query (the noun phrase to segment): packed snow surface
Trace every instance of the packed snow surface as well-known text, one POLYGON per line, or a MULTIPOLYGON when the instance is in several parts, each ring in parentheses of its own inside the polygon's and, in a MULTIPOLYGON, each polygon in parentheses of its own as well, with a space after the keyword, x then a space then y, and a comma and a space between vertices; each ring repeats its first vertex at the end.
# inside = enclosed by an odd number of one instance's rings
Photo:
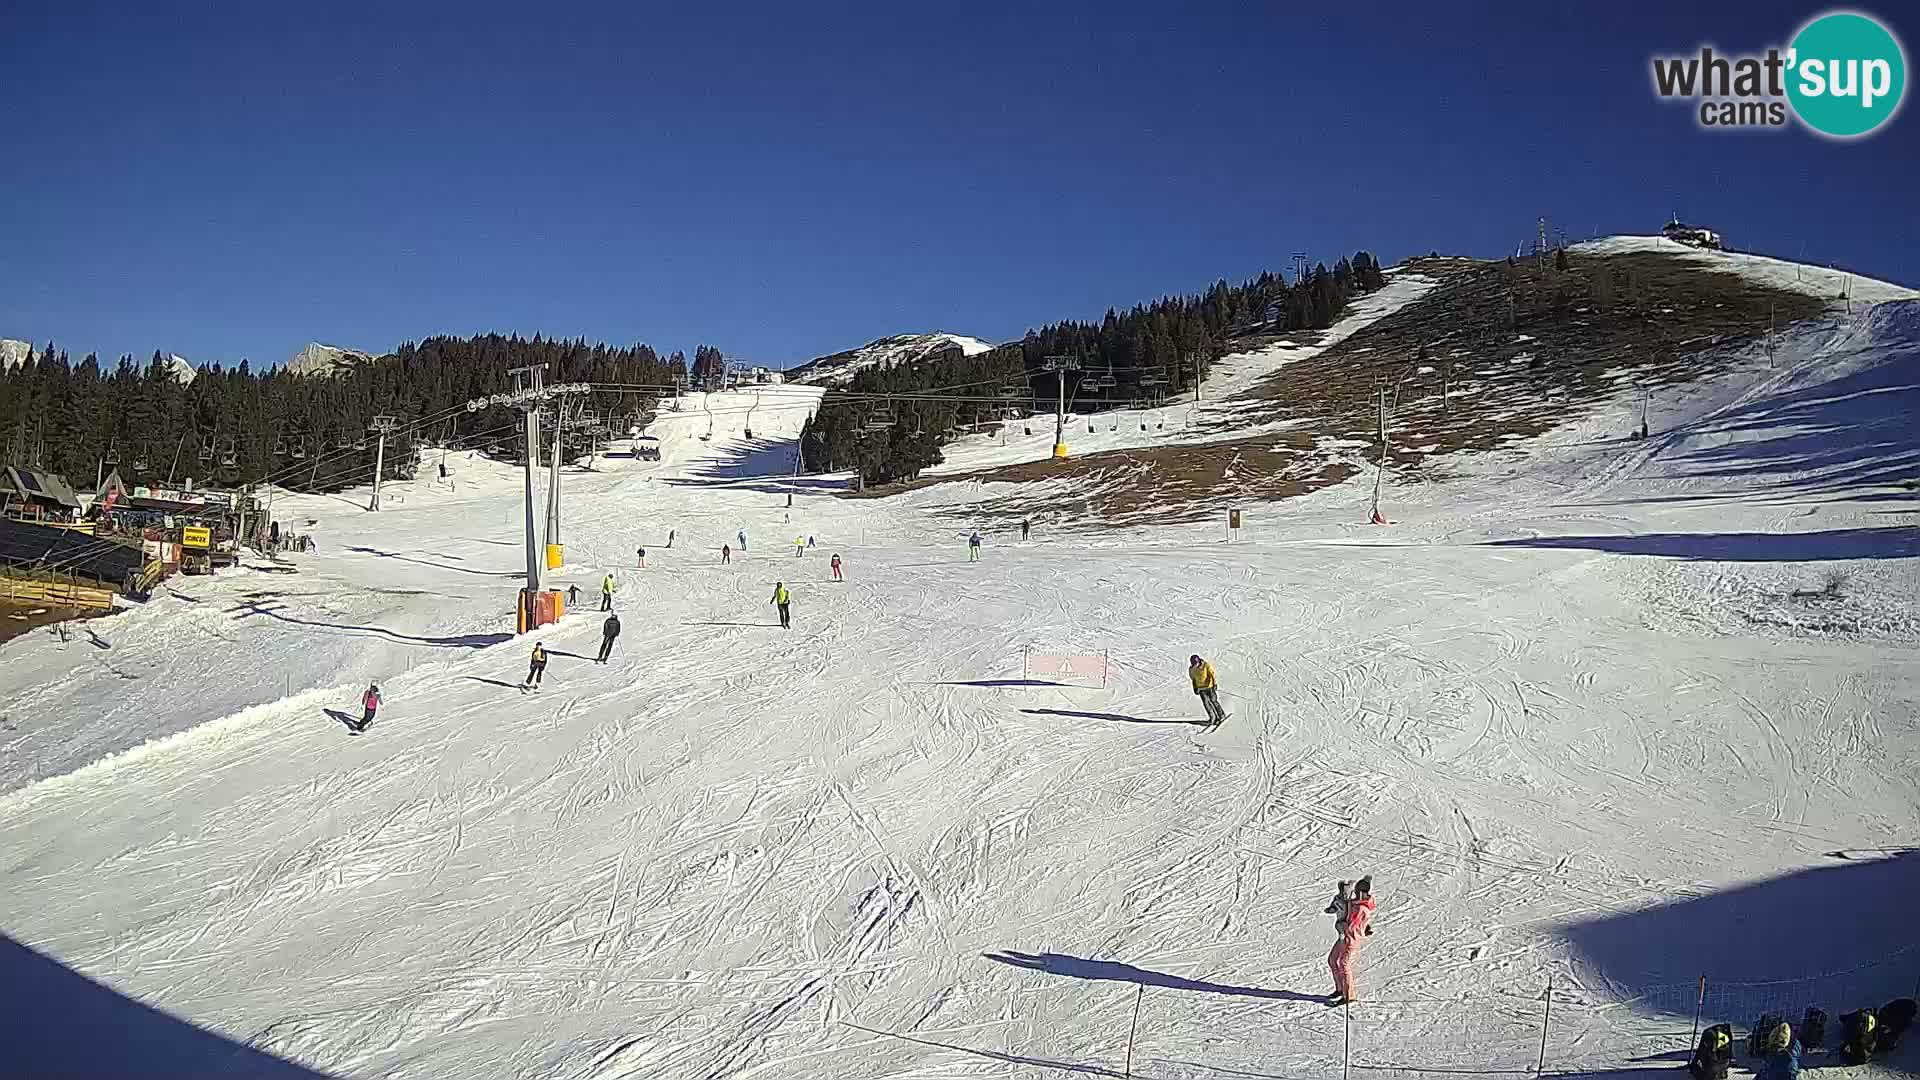
MULTIPOLYGON (((123 996, 224 1039, 338 1076, 611 1078, 1123 1075, 1154 1077, 1340 1077, 1349 1036, 1355 1068, 1531 1072, 1539 1063, 1545 990, 1552 985, 1547 1071, 1670 1067, 1687 1042, 1699 976, 1711 978, 1707 1020, 1878 1004, 1913 987, 1911 846, 1920 816, 1914 504, 1917 308, 1899 302, 1817 324, 1781 342, 1776 366, 1738 356, 1722 377, 1661 399, 1650 440, 1626 440, 1634 405, 1470 462, 1449 483, 1386 487, 1390 528, 1360 525, 1372 478, 1250 511, 1239 541, 1214 525, 1111 532, 1043 513, 1028 544, 1002 527, 967 561, 968 502, 1001 485, 946 484, 879 501, 834 498, 845 478, 793 476, 793 439, 820 397, 809 387, 688 397, 654 424, 659 463, 615 453, 565 475, 565 583, 583 591, 564 623, 533 635, 552 651, 543 687, 523 691, 530 640, 508 636, 522 559, 520 473, 469 455, 387 488, 378 514, 358 494, 277 497, 273 516, 319 541, 317 552, 169 585, 136 611, 10 642, 1 674, 0 904, 6 936, 123 996), (1358 960, 1363 1000, 1345 1011, 1325 1007, 1334 882, 1372 873, 1381 908, 1358 960), (1213 660, 1231 719, 1205 732, 1184 674, 1190 652, 1213 660), (611 570, 625 633, 600 666, 598 580, 611 570), (370 680, 387 702, 364 736, 341 724, 370 680), (794 629, 780 630, 768 602, 776 580, 792 588, 794 629)), ((142 1044, 153 1015, 62 1012, 8 950, 9 1062, 155 1075, 214 1074, 229 1064, 199 1043, 142 1044)))

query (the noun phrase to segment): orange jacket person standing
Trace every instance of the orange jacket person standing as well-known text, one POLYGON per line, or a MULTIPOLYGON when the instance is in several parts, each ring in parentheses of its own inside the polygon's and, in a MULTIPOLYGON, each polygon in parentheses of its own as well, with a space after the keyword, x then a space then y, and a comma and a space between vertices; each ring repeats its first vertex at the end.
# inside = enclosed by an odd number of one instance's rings
POLYGON ((1371 878, 1363 878, 1354 885, 1351 899, 1345 903, 1343 917, 1338 924, 1340 936, 1328 956, 1328 965, 1335 983, 1335 991, 1329 998, 1329 1005, 1339 1005, 1353 1001, 1357 996, 1353 971, 1353 963, 1362 937, 1371 933, 1370 921, 1377 905, 1371 894, 1371 878))

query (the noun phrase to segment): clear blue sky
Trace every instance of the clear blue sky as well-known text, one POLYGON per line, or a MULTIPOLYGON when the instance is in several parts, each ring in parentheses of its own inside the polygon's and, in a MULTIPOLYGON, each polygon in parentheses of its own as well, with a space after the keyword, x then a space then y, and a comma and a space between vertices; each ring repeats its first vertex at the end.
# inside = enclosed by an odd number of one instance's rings
MULTIPOLYGON (((1364 246, 1387 261, 1428 250, 1494 257, 1528 238, 1540 213, 1577 234, 1652 231, 1674 212, 1718 226, 1733 243, 1920 285, 1920 115, 1911 104, 1876 138, 1839 145, 1797 132, 1712 135, 1651 95, 1650 54, 1783 43, 1818 6, 1758 2, 1618 5, 1370 3, 563 4, 169 4, 14 0, 0 7, 0 221, 0 334, 113 356, 162 348, 199 361, 279 363, 310 339, 380 350, 426 334, 519 330, 688 350, 705 341, 747 358, 786 365, 888 333, 939 328, 1005 340, 1032 326, 1284 266, 1296 248, 1327 260, 1364 246)), ((1920 20, 1888 2, 1865 9, 1893 22, 1914 56, 1920 20)))

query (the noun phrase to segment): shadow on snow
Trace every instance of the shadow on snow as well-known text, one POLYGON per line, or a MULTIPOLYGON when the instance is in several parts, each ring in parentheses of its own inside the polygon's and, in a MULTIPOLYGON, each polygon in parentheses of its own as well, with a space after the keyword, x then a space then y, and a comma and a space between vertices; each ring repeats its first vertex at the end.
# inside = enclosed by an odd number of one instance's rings
POLYGON ((1191 979, 1118 962, 1093 960, 1053 953, 1029 954, 1011 951, 982 954, 989 961, 1049 974, 1086 980, 1124 982, 1166 989, 1240 997, 1307 1002, 1325 1004, 1326 995, 1308 994, 1290 990, 1242 986, 1191 979))
POLYGON ((1141 724, 1165 724, 1207 726, 1210 722, 1205 720, 1181 718, 1154 718, 1138 717, 1125 714, 1044 708, 1027 708, 1020 711, 1030 714, 1059 716, 1141 724))
MULTIPOLYGON (((526 577, 525 571, 513 572, 499 572, 469 569, 411 557, 394 552, 386 551, 362 545, 350 545, 342 549, 348 552, 365 554, 412 563, 437 569, 493 578, 514 579, 522 579, 526 577)), ((442 556, 442 558, 458 559, 454 556, 442 556)))
POLYGON ((262 615, 288 624, 343 632, 348 636, 374 636, 400 643, 442 648, 484 648, 510 640, 514 635, 505 632, 439 637, 427 637, 406 634, 377 627, 337 624, 300 619, 283 613, 278 609, 261 603, 243 603, 227 610, 241 619, 254 615, 262 615))
POLYGON ((119 1076, 166 1077, 244 1076, 280 1080, 325 1080, 325 1074, 285 1060, 153 1008, 77 972, 6 935, 0 933, 0 985, 7 987, 7 1005, 0 1009, 0 1042, 8 1076, 119 1076))
POLYGON ((1580 549, 1696 560, 1747 562, 1773 561, 1788 562, 1836 560, 1905 558, 1920 555, 1920 533, 1904 527, 1846 529, 1803 533, 1660 533, 1606 536, 1550 536, 1492 541, 1480 546, 1555 549, 1580 549))
POLYGON ((1905 948, 1913 942, 1910 899, 1920 888, 1920 853, 1904 852, 1891 857, 1844 861, 1675 899, 1649 907, 1612 912, 1555 928, 1600 977, 1651 1010, 1690 1018, 1694 1012, 1699 978, 1707 978, 1702 1024, 1726 1021, 1744 1029, 1764 1009, 1796 1015, 1816 1005, 1834 1017, 1861 1007, 1878 1007, 1894 998, 1912 996, 1920 970, 1920 955, 1905 948))

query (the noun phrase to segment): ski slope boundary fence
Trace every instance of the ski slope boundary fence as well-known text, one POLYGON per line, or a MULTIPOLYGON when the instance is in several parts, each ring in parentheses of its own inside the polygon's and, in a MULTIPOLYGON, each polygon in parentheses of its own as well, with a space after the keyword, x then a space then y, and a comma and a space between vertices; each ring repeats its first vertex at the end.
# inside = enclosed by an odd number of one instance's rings
MULTIPOLYGON (((1683 1067, 1704 1027, 1723 1022, 1734 1026, 1737 1056, 1745 1062, 1745 1040, 1762 1014, 1779 1014, 1797 1027, 1809 1006, 1822 1008, 1829 1017, 1824 1049, 1831 1054, 1840 1042, 1839 1015, 1863 1007, 1877 1008, 1896 998, 1920 996, 1920 944, 1847 971, 1760 982, 1736 982, 1703 977, 1627 995, 1566 983, 1433 998, 1393 997, 1391 988, 1341 1007, 1327 1007, 1314 992, 1227 985, 1150 972, 1129 992, 1109 997, 1105 1024, 1075 1023, 1086 1014, 1055 1015, 1042 994, 1019 1010, 1040 1009, 1037 1017, 1017 1017, 1010 1001, 1006 1025, 1050 1032, 1045 1045, 1013 1045, 975 1025, 967 1036, 888 1032, 840 1020, 846 1027, 1045 1070, 1148 1080, 1223 1077, 1275 1080, 1351 1080, 1391 1073, 1409 1076, 1556 1077, 1683 1067), (1246 1007, 1221 1009, 1223 994, 1246 1007)), ((1809 1050, 1804 1066, 1825 1064, 1826 1054, 1809 1050)))

